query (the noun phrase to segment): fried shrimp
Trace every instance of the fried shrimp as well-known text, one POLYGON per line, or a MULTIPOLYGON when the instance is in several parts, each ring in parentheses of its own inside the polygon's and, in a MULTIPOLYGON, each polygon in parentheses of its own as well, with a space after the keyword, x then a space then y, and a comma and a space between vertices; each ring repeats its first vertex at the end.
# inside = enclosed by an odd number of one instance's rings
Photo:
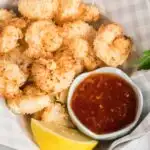
POLYGON ((122 29, 119 25, 115 24, 107 24, 109 25, 101 26, 100 28, 96 38, 95 37, 94 44, 94 49, 98 58, 99 58, 103 61, 108 65, 111 66, 116 67, 123 64, 125 62, 129 55, 131 51, 132 47, 132 43, 131 39, 123 35, 123 33, 122 29))
POLYGON ((101 60, 97 57, 96 56, 96 55, 93 49, 90 47, 88 51, 88 53, 87 57, 84 58, 84 65, 86 70, 91 71, 98 68, 99 67, 105 66, 104 65, 104 64, 102 60, 101 60))
POLYGON ((30 76, 29 75, 30 70, 29 69, 32 62, 32 59, 31 59, 24 54, 25 48, 22 46, 20 46, 13 49, 13 50, 5 54, 0 58, 2 58, 13 63, 17 64, 22 71, 23 71, 26 76, 30 76))
POLYGON ((19 94, 12 98, 7 98, 7 103, 9 107, 14 113, 21 114, 32 114, 37 112, 40 111, 46 107, 48 107, 51 101, 50 100, 49 96, 47 95, 35 86, 34 85, 30 85, 30 86, 25 87, 25 89, 21 90, 19 94))
POLYGON ((9 11, 6 9, 2 9, 1 7, 0 12, 0 21, 5 21, 13 18, 17 16, 16 15, 13 11, 9 11))
POLYGON ((10 51, 14 48, 18 46, 18 40, 23 38, 23 35, 21 30, 20 29, 10 25, 7 26, 3 28, 2 29, 0 39, 0 53, 6 53, 10 51))
POLYGON ((64 126, 70 127, 74 127, 74 126, 71 121, 68 114, 67 113, 64 105, 62 105, 59 103, 51 103, 50 106, 44 109, 43 113, 41 118, 42 118, 41 120, 45 122, 51 122, 63 125, 64 126))
POLYGON ((27 30, 25 37, 26 42, 28 43, 29 47, 26 52, 27 55, 32 58, 38 58, 43 56, 47 56, 50 55, 51 57, 51 52, 53 52, 57 50, 61 45, 63 41, 62 37, 59 34, 55 25, 50 21, 37 21, 33 23, 32 23, 30 27, 27 30))
POLYGON ((84 21, 87 22, 94 22, 99 20, 100 18, 100 14, 99 10, 96 6, 90 5, 89 5, 82 3, 80 7, 81 10, 79 10, 83 12, 82 13, 79 18, 79 19, 84 21))
MULTIPOLYGON (((33 80, 37 86, 43 90, 44 91, 51 93, 57 93, 63 91, 63 90, 68 88, 70 85, 75 76, 75 70, 72 68, 74 67, 71 58, 66 56, 66 58, 61 60, 63 60, 64 61, 58 60, 59 61, 51 60, 45 60, 45 65, 43 60, 42 62, 39 60, 35 61, 32 66, 32 72, 33 80)), ((62 57, 64 57, 63 55, 62 57)))
POLYGON ((69 49, 70 48, 72 50, 73 54, 76 59, 81 59, 81 60, 85 58, 86 56, 87 58, 89 47, 89 45, 87 41, 81 38, 75 38, 71 40, 68 42, 69 49))
POLYGON ((8 97, 12 97, 19 93, 19 87, 20 87, 26 82, 27 78, 27 77, 21 70, 18 65, 9 61, 2 59, 0 61, 0 84, 1 82, 0 89, 0 93, 4 96, 8 97))
POLYGON ((59 2, 59 6, 58 10, 56 14, 56 17, 54 18, 55 20, 58 24, 62 24, 66 22, 74 21, 75 20, 79 17, 81 12, 79 11, 80 3, 81 5, 81 0, 58 0, 59 2))
POLYGON ((18 9, 21 14, 26 17, 30 19, 52 19, 56 13, 56 12, 58 9, 58 0, 19 0, 18 5, 18 9))
POLYGON ((8 98, 7 103, 9 107, 14 113, 21 114, 32 114, 41 110, 46 107, 48 107, 49 103, 49 97, 48 95, 34 96, 19 95, 11 99, 9 99, 8 98))
POLYGON ((68 45, 69 45, 70 49, 72 49, 74 56, 77 59, 81 59, 79 60, 83 61, 84 68, 89 71, 90 71, 102 66, 103 63, 102 62, 99 58, 97 58, 94 51, 87 41, 81 38, 75 38, 71 40, 68 45))
POLYGON ((62 30, 62 35, 66 40, 68 39, 77 38, 75 37, 80 37, 87 40, 91 43, 92 43, 94 38, 95 38, 96 34, 96 32, 94 28, 88 24, 82 21, 74 21, 76 22, 72 22, 64 24, 62 30))
MULTIPOLYGON (((84 67, 82 61, 77 57, 79 56, 75 56, 75 52, 77 54, 77 52, 76 51, 78 50, 75 51, 75 49, 71 48, 71 46, 67 46, 63 48, 61 49, 63 50, 60 50, 57 52, 56 53, 54 57, 54 58, 57 63, 58 69, 59 69, 58 71, 62 70, 63 73, 65 70, 69 70, 75 72, 75 76, 76 75, 82 72, 83 72, 84 67)), ((71 45, 71 41, 69 44, 71 45)))
POLYGON ((83 66, 80 60, 75 58, 72 50, 67 47, 63 47, 63 48, 56 52, 53 59, 48 60, 42 59, 35 61, 32 66, 32 73, 33 79, 37 86, 43 90, 47 92, 53 93, 57 93, 63 91, 63 90, 68 88, 72 82, 76 74, 81 73, 83 70, 83 66))

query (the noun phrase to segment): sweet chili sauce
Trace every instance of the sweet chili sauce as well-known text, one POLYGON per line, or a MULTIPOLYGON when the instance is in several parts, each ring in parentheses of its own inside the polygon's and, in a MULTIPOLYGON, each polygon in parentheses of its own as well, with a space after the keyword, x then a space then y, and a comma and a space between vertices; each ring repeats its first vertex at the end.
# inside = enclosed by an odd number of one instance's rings
POLYGON ((71 106, 77 118, 89 129, 93 132, 99 134, 110 133, 118 130, 122 128, 123 128, 129 124, 134 121, 136 114, 136 108, 137 104, 136 95, 133 89, 129 83, 120 77, 116 75, 107 73, 98 73, 100 74, 95 74, 88 77, 81 82, 76 89, 73 95, 71 103, 71 106))

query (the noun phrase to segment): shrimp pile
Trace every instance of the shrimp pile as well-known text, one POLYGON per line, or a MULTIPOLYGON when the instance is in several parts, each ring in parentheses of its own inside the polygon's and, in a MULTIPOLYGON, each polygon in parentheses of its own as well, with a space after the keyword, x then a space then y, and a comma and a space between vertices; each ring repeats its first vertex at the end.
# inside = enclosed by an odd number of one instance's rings
POLYGON ((79 0, 19 0, 18 4, 19 16, 16 15, 12 10, 0 9, 0 93, 6 100, 8 106, 12 112, 23 115, 29 115, 32 117, 45 122, 54 122, 68 127, 75 128, 69 117, 66 107, 66 102, 69 88, 75 77, 83 72, 91 71, 104 66, 111 66, 116 67, 122 65, 128 57, 132 48, 132 42, 130 38, 124 35, 122 27, 116 23, 112 23, 100 26, 99 30, 97 30, 90 24, 97 21, 102 17, 99 10, 95 5, 88 5, 79 0))

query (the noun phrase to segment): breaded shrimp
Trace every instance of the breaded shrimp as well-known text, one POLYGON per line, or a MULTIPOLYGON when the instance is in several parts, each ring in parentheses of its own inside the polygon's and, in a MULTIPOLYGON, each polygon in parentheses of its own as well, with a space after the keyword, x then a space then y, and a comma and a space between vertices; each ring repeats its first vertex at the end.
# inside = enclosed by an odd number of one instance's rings
POLYGON ((12 97, 19 93, 19 87, 20 87, 25 83, 27 79, 27 75, 22 71, 21 70, 17 64, 11 62, 4 59, 1 59, 0 62, 0 81, 1 85, 0 87, 0 91, 3 96, 12 97))
POLYGON ((79 11, 80 3, 81 5, 81 0, 58 0, 59 2, 59 6, 58 10, 54 19, 56 22, 56 23, 60 24, 64 24, 62 23, 73 21, 78 19, 76 18, 79 18, 81 12, 79 11))
POLYGON ((74 38, 70 40, 69 39, 68 44, 69 48, 71 49, 73 53, 75 58, 78 59, 85 59, 83 58, 87 57, 89 48, 89 45, 87 41, 81 38, 74 38))
POLYGON ((102 60, 97 57, 96 56, 95 52, 94 51, 90 46, 89 48, 87 57, 84 58, 84 65, 86 70, 91 71, 100 67, 104 66, 105 65, 102 61, 102 60))
POLYGON ((18 65, 19 67, 24 73, 24 75, 25 73, 28 77, 29 75, 30 70, 29 69, 31 64, 33 60, 26 56, 24 52, 25 50, 24 46, 20 46, 13 49, 13 50, 5 54, 0 58, 2 58, 18 65))
POLYGON ((32 72, 33 80, 38 87, 40 88, 44 91, 52 93, 57 93, 63 91, 63 90, 68 88, 70 85, 75 76, 75 70, 71 68, 73 66, 72 63, 68 57, 65 58, 68 59, 63 62, 52 62, 52 60, 49 61, 45 64, 44 64, 37 60, 37 61, 33 63, 32 68, 32 72), (55 66, 56 68, 56 69, 54 68, 55 66))
POLYGON ((0 73, 1 77, 3 77, 7 80, 13 81, 20 86, 21 86, 25 83, 26 79, 26 77, 24 73, 22 72, 18 66, 18 65, 15 64, 5 60, 0 60, 0 73))
POLYGON ((131 51, 132 47, 132 42, 130 38, 123 35, 123 31, 121 27, 119 25, 115 24, 111 23, 113 24, 104 25, 106 26, 101 26, 98 32, 97 36, 94 41, 94 49, 98 58, 99 58, 103 61, 109 66, 117 67, 117 66, 121 65, 125 62, 129 55, 131 51))
POLYGON ((42 117, 42 121, 47 122, 51 122, 55 123, 60 124, 67 127, 74 127, 74 126, 71 121, 68 114, 67 113, 64 105, 62 105, 59 103, 51 103, 50 106, 44 109, 43 113, 41 119, 42 117))
POLYGON ((0 77, 0 95, 6 97, 6 96, 9 97, 16 97, 14 96, 18 95, 19 91, 19 85, 15 83, 15 81, 6 80, 4 77, 0 77))
POLYGON ((50 21, 37 21, 33 23, 32 23, 30 27, 27 30, 25 37, 26 42, 28 43, 29 47, 26 52, 27 55, 32 58, 38 58, 44 56, 50 55, 51 57, 51 52, 53 52, 57 50, 61 45, 63 41, 62 37, 59 34, 55 25, 50 21))
POLYGON ((100 14, 99 10, 96 6, 92 5, 90 5, 82 3, 80 6, 80 11, 82 11, 82 13, 79 18, 79 19, 84 21, 87 22, 93 22, 94 20, 94 22, 99 20, 100 18, 100 14))
POLYGON ((13 11, 9 11, 6 9, 2 9, 1 7, 0 12, 0 21, 5 21, 13 18, 17 16, 16 15, 13 11))
POLYGON ((50 100, 49 96, 40 90, 35 86, 34 85, 30 85, 25 88, 26 89, 22 91, 21 90, 19 94, 12 98, 7 98, 6 96, 7 100, 7 103, 9 107, 14 113, 23 114, 32 114, 37 112, 40 111, 46 107, 48 107, 49 106, 51 101, 50 100), (32 91, 33 93, 30 92, 32 91))
POLYGON ((86 23, 82 21, 77 21, 73 22, 67 23, 63 25, 62 32, 61 31, 62 36, 66 39, 70 39, 74 38, 79 37, 83 38, 87 40, 91 43, 93 43, 93 39, 95 38, 96 34, 96 32, 94 28, 87 23, 86 23))
POLYGON ((99 58, 96 57, 96 55, 94 51, 87 41, 81 38, 75 38, 73 39, 68 42, 70 44, 68 44, 70 48, 71 49, 72 49, 74 56, 77 59, 81 59, 79 60, 83 61, 84 68, 89 71, 90 71, 102 66, 103 63, 102 62, 99 58))
POLYGON ((63 90, 68 88, 72 82, 75 76, 83 71, 83 65, 80 60, 75 58, 73 53, 71 49, 68 48, 70 47, 63 47, 63 48, 56 52, 53 59, 45 60, 38 60, 33 63, 32 68, 32 76, 34 81, 38 87, 47 92, 53 93, 57 93, 63 91, 63 90))
POLYGON ((6 53, 10 51, 14 48, 18 46, 18 40, 23 38, 23 35, 21 30, 20 29, 10 25, 7 26, 1 29, 1 33, 0 34, 1 34, 0 39, 0 53, 6 53))
POLYGON ((48 95, 34 96, 30 95, 32 96, 21 95, 19 96, 17 96, 11 99, 7 99, 7 103, 9 108, 15 113, 20 114, 32 114, 41 110, 44 108, 49 106, 49 97, 48 95))
POLYGON ((56 62, 58 67, 58 71, 62 70, 63 73, 66 70, 71 70, 75 72, 75 76, 76 75, 80 73, 83 72, 84 67, 82 62, 80 58, 79 60, 79 54, 77 58, 77 56, 75 56, 75 52, 77 55, 77 50, 73 49, 73 46, 71 49, 71 44, 72 46, 71 42, 67 44, 70 44, 70 46, 66 45, 68 46, 62 48, 62 50, 57 51, 54 57, 54 58, 56 62))
POLYGON ((56 12, 58 9, 58 0, 19 0, 18 5, 18 9, 21 14, 25 17, 29 18, 30 19, 52 19, 56 13, 56 12))

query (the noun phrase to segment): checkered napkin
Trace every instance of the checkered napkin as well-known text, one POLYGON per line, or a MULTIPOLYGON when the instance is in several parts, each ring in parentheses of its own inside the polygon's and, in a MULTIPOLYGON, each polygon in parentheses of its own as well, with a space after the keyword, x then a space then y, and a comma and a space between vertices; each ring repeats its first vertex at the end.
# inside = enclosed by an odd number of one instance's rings
MULTIPOLYGON (((84 0, 89 3, 93 2, 94 3, 101 8, 102 8, 110 19, 123 25, 126 31, 126 33, 132 37, 136 46, 136 51, 140 56, 141 52, 150 48, 150 5, 150 0, 84 0)), ((100 142, 100 148, 97 149, 100 150, 150 150, 150 113, 149 115, 150 109, 150 72, 139 71, 141 72, 135 72, 132 76, 133 81, 137 84, 142 91, 144 98, 144 107, 142 116, 138 126, 132 133, 115 141, 106 143, 100 142)), ((30 137, 26 129, 27 129, 26 125, 23 120, 23 119, 18 117, 11 113, 4 102, 2 98, 0 100, 0 144, 10 147, 17 150, 36 150, 38 149, 30 137)), ((14 2, 17 0, 0 0, 0 6, 6 7, 10 7, 14 6, 14 2), (4 4, 8 4, 7 6, 4 4)), ((0 150, 10 150, 8 149, 0 146, 0 150)))

